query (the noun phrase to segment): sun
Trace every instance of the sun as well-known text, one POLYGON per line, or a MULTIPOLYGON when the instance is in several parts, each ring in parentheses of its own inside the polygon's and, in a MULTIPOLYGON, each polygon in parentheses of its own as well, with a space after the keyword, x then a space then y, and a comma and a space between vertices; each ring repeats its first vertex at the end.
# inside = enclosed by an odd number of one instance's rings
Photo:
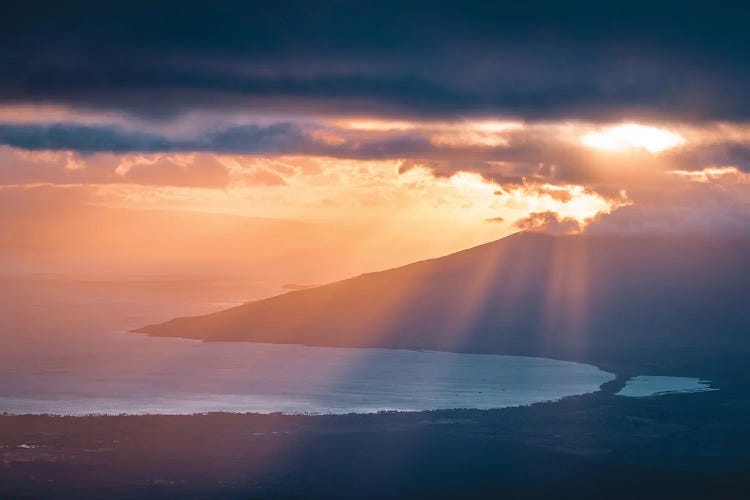
POLYGON ((684 144, 686 140, 681 135, 671 131, 655 127, 631 123, 607 127, 596 131, 588 132, 580 139, 585 146, 595 149, 611 152, 624 152, 634 150, 645 150, 651 153, 658 153, 684 144))

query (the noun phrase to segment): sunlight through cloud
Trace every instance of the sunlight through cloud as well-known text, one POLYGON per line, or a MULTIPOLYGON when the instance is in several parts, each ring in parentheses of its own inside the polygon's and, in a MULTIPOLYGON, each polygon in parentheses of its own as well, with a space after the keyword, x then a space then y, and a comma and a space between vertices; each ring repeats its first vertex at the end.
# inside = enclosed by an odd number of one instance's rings
POLYGON ((629 123, 586 133, 581 140, 584 145, 594 149, 611 152, 623 152, 631 150, 640 149, 653 153, 658 153, 685 144, 685 138, 676 133, 655 127, 629 123))

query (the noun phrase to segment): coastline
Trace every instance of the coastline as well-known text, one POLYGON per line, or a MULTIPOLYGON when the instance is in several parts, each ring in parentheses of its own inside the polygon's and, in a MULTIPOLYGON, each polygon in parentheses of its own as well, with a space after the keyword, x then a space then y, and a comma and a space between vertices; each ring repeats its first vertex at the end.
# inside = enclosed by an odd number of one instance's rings
POLYGON ((624 377, 620 376, 595 393, 565 398, 559 401, 497 410, 455 410, 314 416, 269 414, 232 414, 59 417, 38 415, 0 416, 0 494, 7 497, 26 490, 33 496, 60 496, 175 497, 319 497, 356 496, 364 488, 373 495, 448 496, 474 491, 502 491, 515 497, 535 498, 543 491, 556 491, 560 497, 574 497, 582 491, 603 495, 602 484, 610 497, 626 497, 661 490, 667 497, 703 493, 749 492, 747 453, 750 449, 750 430, 745 423, 750 401, 745 390, 728 390, 640 399, 616 397, 613 393, 624 377), (405 474, 398 459, 409 461, 409 474, 405 474), (718 405, 726 409, 720 413, 713 411, 718 405))

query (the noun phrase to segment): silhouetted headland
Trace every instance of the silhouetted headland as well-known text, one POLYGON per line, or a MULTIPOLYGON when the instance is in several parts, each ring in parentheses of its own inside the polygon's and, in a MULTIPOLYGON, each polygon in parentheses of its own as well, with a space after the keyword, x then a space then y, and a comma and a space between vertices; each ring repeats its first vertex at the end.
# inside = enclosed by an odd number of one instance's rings
POLYGON ((692 376, 710 376, 718 370, 734 368, 750 350, 750 313, 746 305, 750 286, 750 241, 741 239, 656 235, 589 235, 557 236, 535 233, 519 233, 500 240, 443 257, 260 300, 204 316, 179 318, 137 330, 151 335, 183 337, 213 341, 247 341, 328 346, 401 348, 539 356, 588 362, 619 373, 686 373, 692 376))

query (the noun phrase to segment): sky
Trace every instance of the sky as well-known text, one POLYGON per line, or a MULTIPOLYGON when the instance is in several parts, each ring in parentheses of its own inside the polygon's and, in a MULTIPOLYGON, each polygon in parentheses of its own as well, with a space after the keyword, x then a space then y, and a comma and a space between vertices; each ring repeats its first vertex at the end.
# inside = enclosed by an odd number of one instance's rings
POLYGON ((454 251, 524 230, 569 234, 584 232, 678 232, 745 236, 750 229, 750 41, 743 8, 686 2, 422 2, 192 2, 31 2, 7 8, 0 23, 0 222, 5 227, 0 269, 53 269, 64 264, 49 255, 79 256, 79 268, 96 256, 102 261, 159 255, 159 264, 181 254, 186 265, 233 260, 260 251, 314 267, 341 265, 341 274, 394 265, 454 251), (252 229, 253 241, 240 242, 238 216, 277 221, 273 228, 252 229), (150 219, 148 231, 132 221, 150 219))

